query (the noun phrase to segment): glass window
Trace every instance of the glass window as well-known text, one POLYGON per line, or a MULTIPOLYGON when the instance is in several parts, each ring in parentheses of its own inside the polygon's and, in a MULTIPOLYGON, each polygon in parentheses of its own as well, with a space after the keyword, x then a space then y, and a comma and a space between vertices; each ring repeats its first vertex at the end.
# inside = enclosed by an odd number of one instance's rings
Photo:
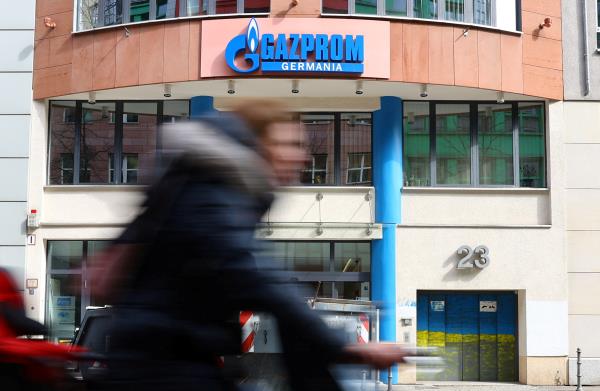
POLYGON ((130 22, 137 22, 150 20, 150 0, 130 0, 130 11, 129 9, 130 17, 130 22))
POLYGON ((81 274, 50 274, 48 281, 47 303, 48 307, 47 316, 48 318, 46 322, 49 328, 51 341, 66 344, 70 344, 74 339, 76 327, 79 327, 81 320, 81 301, 82 297, 81 292, 81 274))
POLYGON ((123 106, 124 116, 129 120, 123 124, 123 135, 122 182, 128 184, 133 184, 140 183, 145 184, 150 182, 152 177, 152 173, 155 166, 157 146, 156 142, 158 122, 157 113, 157 103, 153 102, 133 103, 125 102, 123 106))
POLYGON ((365 14, 376 15, 377 13, 377 0, 355 0, 355 13, 358 14, 365 14))
POLYGON ((270 11, 270 1, 268 0, 244 0, 244 12, 247 13, 265 13, 270 11))
POLYGON ((385 13, 386 15, 399 16, 407 16, 407 0, 386 0, 385 3, 386 8, 385 13))
POLYGON ((107 26, 112 25, 119 24, 123 23, 122 10, 122 0, 104 0, 104 8, 102 18, 103 16, 103 26, 107 26))
POLYGON ((520 187, 545 187, 545 132, 544 109, 543 103, 519 103, 518 113, 519 131, 519 143, 520 187))
POLYGON ((79 241, 48 241, 48 257, 49 267, 54 270, 62 270, 81 269, 81 266, 83 254, 83 242, 79 241))
POLYGON ((348 0, 323 0, 322 5, 322 13, 339 14, 348 14, 348 0))
POLYGON ((436 176, 437 184, 442 185, 466 185, 471 183, 471 148, 470 125, 470 114, 469 105, 461 104, 438 104, 436 107, 436 153, 437 161, 436 168, 437 174, 436 176))
POLYGON ((301 175, 301 183, 306 184, 334 184, 334 166, 333 162, 334 152, 334 116, 329 114, 304 114, 300 117, 304 125, 306 147, 308 154, 313 157, 309 160, 301 175))
POLYGON ((434 19, 438 19, 438 0, 414 0, 413 12, 415 18, 434 19))
POLYGON ((404 105, 404 181, 405 186, 430 186, 430 129, 429 106, 429 102, 406 102, 404 105))
POLYGON ((111 122, 111 116, 114 116, 115 108, 115 102, 99 102, 95 104, 83 103, 82 108, 83 119, 81 123, 80 158, 80 162, 79 183, 109 183, 109 159, 114 152, 115 128, 114 122, 111 122))
POLYGON ((371 252, 370 243, 362 242, 339 242, 334 244, 334 270, 341 272, 370 272, 371 262, 371 252))
POLYGON ((493 25, 492 14, 492 0, 474 0, 473 11, 473 22, 476 24, 489 25, 489 26, 493 25))
POLYGON ((49 122, 50 130, 49 171, 49 184, 73 184, 73 162, 75 138, 75 117, 76 103, 73 101, 53 101, 50 106, 50 118, 49 122))
POLYGON ((79 30, 86 30, 94 28, 98 26, 99 16, 99 0, 79 0, 78 5, 78 24, 79 30))
POLYGON ((237 0, 215 0, 216 14, 232 14, 237 13, 237 0))
POLYGON ((197 0, 187 0, 186 5, 186 15, 191 16, 202 15, 206 15, 207 13, 207 6, 208 2, 207 1, 197 0))
POLYGON ((189 118, 189 101, 174 100, 172 101, 164 101, 163 106, 163 113, 162 122, 178 122, 189 118))
POLYGON ((174 18, 179 16, 179 0, 156 0, 156 19, 174 18))
POLYGON ((512 111, 512 105, 504 105, 486 104, 484 105, 478 105, 478 137, 479 159, 479 181, 481 185, 514 185, 513 146, 512 111))
POLYGON ((371 170, 371 155, 372 117, 371 113, 342 113, 340 116, 341 122, 340 126, 341 132, 341 150, 342 160, 341 164, 342 174, 342 185, 349 184, 369 185, 372 181, 371 170))
POLYGON ((460 22, 464 21, 464 0, 445 0, 445 20, 454 21, 460 21, 460 22))

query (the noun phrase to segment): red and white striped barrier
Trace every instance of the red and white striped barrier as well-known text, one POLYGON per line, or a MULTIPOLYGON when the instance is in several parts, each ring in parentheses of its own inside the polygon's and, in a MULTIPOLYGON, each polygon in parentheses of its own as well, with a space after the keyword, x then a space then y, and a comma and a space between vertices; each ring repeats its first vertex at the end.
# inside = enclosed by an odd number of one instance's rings
POLYGON ((240 311, 240 323, 242 327, 242 353, 254 352, 254 341, 255 337, 254 320, 254 314, 250 311, 240 311))
POLYGON ((361 314, 358 319, 359 319, 357 327, 357 343, 360 344, 365 344, 369 342, 369 319, 367 315, 363 314, 361 314))

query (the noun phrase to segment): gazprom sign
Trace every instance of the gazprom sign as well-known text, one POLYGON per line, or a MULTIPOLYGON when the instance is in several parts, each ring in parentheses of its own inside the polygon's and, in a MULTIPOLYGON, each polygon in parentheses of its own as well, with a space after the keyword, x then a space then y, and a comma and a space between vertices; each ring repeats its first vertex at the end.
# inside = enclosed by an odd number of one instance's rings
POLYGON ((239 35, 230 40, 225 51, 225 59, 228 66, 237 73, 250 73, 260 70, 266 72, 299 73, 305 72, 332 73, 348 73, 359 74, 364 72, 364 35, 345 35, 335 34, 331 35, 323 34, 277 34, 264 34, 260 36, 257 22, 253 17, 249 23, 246 35, 239 35), (242 68, 237 65, 234 59, 242 53, 247 66, 242 68))

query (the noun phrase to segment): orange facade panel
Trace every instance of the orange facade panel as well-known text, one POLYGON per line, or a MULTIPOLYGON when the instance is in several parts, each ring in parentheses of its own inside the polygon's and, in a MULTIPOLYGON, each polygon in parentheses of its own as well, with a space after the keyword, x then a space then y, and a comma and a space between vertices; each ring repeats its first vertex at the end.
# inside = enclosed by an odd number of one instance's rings
POLYGON ((470 30, 467 36, 462 28, 453 28, 454 46, 454 53, 455 85, 471 87, 478 87, 479 82, 478 47, 478 30, 470 30))
POLYGON ((559 100, 563 99, 563 86, 562 71, 551 69, 527 65, 523 65, 524 94, 559 100))
POLYGON ((479 88, 498 90, 500 90, 502 86, 502 72, 501 49, 501 34, 484 31, 478 31, 478 73, 479 79, 478 84, 479 88))
MULTIPOLYGON (((537 13, 542 14, 547 14, 556 17, 560 18, 562 14, 561 9, 561 0, 522 0, 521 7, 523 11, 528 11, 537 13)), ((574 3, 576 0, 564 0, 569 1, 574 3)), ((500 0, 503 1, 509 1, 507 0, 500 0)))
POLYGON ((412 82, 425 83, 429 83, 429 53, 428 26, 423 24, 404 24, 403 31, 403 41, 402 60, 403 67, 402 76, 402 80, 412 82))
POLYGON ((72 92, 85 92, 93 89, 94 56, 94 35, 82 35, 73 40, 72 69, 72 92))
POLYGON ((321 11, 321 0, 304 0, 298 1, 296 5, 293 5, 293 0, 271 0, 270 3, 271 12, 270 13, 272 17, 277 17, 279 18, 289 16, 298 16, 315 17, 320 15, 321 11))
POLYGON ((187 21, 183 23, 173 23, 165 25, 164 42, 164 82, 175 82, 188 80, 188 72, 189 62, 184 60, 189 59, 189 53, 190 27, 187 21))
POLYGON ((560 40, 562 39, 562 27, 561 18, 553 17, 548 14, 542 14, 526 11, 522 11, 522 27, 523 33, 538 37, 560 40), (544 19, 550 17, 552 21, 551 27, 540 28, 540 24, 544 24, 544 19))
POLYGON ((94 34, 93 53, 93 89, 96 90, 115 88, 115 82, 116 42, 116 30, 106 30, 94 34))
POLYGON ((502 82, 501 89, 504 91, 516 93, 523 93, 523 62, 522 64, 523 50, 522 39, 518 36, 505 34, 501 34, 501 68, 502 82))
POLYGON ((140 56, 139 79, 139 84, 150 84, 163 82, 164 64, 164 48, 165 28, 165 24, 152 24, 140 28, 140 56))
POLYGON ((129 36, 123 34, 118 36, 116 44, 116 59, 115 63, 116 67, 115 82, 115 86, 118 87, 131 86, 139 84, 140 50, 140 28, 131 28, 129 36))
POLYGON ((188 75, 188 80, 196 80, 200 79, 200 67, 201 45, 201 21, 190 21, 189 28, 189 42, 188 75))
POLYGON ((562 70, 562 45, 561 41, 524 34, 522 38, 523 44, 523 64, 558 70, 562 70))
POLYGON ((454 85, 454 39, 452 27, 438 26, 429 26, 428 31, 429 69, 429 82, 435 84, 454 85))

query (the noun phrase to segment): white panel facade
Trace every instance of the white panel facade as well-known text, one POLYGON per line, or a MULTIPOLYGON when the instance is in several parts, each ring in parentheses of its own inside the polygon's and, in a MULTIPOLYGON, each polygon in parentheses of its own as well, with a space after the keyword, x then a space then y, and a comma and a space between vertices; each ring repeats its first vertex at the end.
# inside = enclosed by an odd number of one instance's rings
POLYGON ((22 201, 26 200, 27 194, 27 168, 28 160, 25 158, 0 158, 0 182, 2 185, 0 188, 0 201, 22 201))
POLYGON ((0 91, 0 114, 19 114, 21 115, 31 113, 32 91, 32 72, 16 73, 12 72, 2 73, 0 70, 0 84, 2 87, 2 91, 0 91))
POLYGON ((0 225, 0 246, 8 245, 9 246, 24 246, 26 242, 26 202, 0 202, 0 216, 2 216, 2 222, 0 225))
POLYGON ((573 273, 586 272, 593 272, 600 273, 600 231, 567 231, 567 255, 569 272, 573 273))
POLYGON ((25 269, 23 260, 25 259, 25 246, 0 246, 0 265, 9 271, 18 285, 18 288, 22 290, 24 285, 25 275, 25 269))
POLYGON ((591 299, 600 297, 600 273, 587 273, 569 273, 569 313, 575 315, 600 314, 600 300, 591 299))
POLYGON ((24 72, 30 72, 33 66, 34 36, 34 32, 30 30, 6 31, 0 30, 0 53, 4 53, 0 58, 0 69, 5 71, 24 72))
POLYGON ((547 301, 527 300, 526 306, 527 340, 527 356, 538 356, 542 357, 551 356, 566 356, 568 352, 568 303, 565 301, 547 301))
POLYGON ((22 30, 27 29, 33 30, 35 25, 35 0, 17 0, 19 1, 2 0, 3 8, 3 12, 0 13, 0 30, 22 30))
POLYGON ((29 132, 24 130, 30 129, 30 115, 0 115, 0 157, 27 157, 29 154, 29 132))

